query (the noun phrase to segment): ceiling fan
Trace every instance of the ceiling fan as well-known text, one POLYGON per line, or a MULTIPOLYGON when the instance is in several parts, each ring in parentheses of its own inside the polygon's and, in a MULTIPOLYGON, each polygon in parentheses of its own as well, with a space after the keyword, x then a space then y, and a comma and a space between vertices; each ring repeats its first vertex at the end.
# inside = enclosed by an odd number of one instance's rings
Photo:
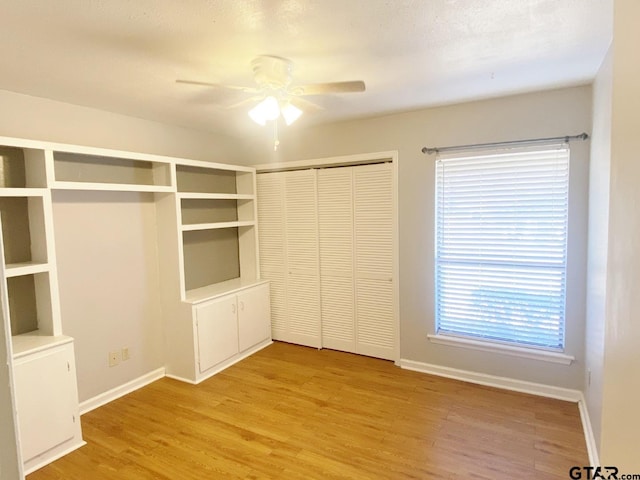
POLYGON ((251 63, 256 86, 240 86, 179 79, 175 81, 179 83, 239 91, 253 95, 228 107, 233 108, 249 104, 257 104, 247 113, 257 123, 265 125, 267 121, 277 120, 281 115, 287 125, 291 124, 305 111, 313 111, 323 109, 318 104, 301 97, 340 93, 365 92, 365 84, 362 80, 310 84, 306 85, 293 85, 293 62, 286 58, 268 55, 263 55, 255 58, 251 63))

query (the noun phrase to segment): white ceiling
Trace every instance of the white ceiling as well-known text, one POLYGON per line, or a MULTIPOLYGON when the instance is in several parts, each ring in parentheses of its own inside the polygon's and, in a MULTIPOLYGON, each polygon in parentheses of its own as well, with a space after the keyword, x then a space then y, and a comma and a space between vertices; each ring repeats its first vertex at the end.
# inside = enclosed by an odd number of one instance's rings
POLYGON ((294 84, 364 79, 367 92, 309 98, 322 105, 326 110, 303 116, 303 125, 386 113, 526 91, 588 83, 593 79, 612 37, 612 0, 194 0, 0 0, 0 89, 22 93, 193 128, 242 136, 261 129, 246 116, 247 108, 228 110, 223 106, 245 98, 246 94, 174 83, 177 78, 252 86, 251 59, 260 54, 282 55, 295 61, 294 84))

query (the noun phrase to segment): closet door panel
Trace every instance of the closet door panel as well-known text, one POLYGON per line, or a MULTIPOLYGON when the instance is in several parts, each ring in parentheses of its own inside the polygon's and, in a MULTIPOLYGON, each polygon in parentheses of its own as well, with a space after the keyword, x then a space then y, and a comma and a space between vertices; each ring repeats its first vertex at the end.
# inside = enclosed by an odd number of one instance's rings
POLYGON ((354 173, 354 221, 356 252, 356 277, 361 278, 373 278, 381 280, 389 280, 393 274, 393 185, 391 164, 379 164, 360 167, 356 167, 354 173))
POLYGON ((355 334, 354 287, 353 277, 321 276, 321 285, 322 335, 322 347, 356 353, 355 334))
POLYGON ((320 311, 319 286, 318 277, 315 275, 293 274, 288 276, 288 289, 287 293, 288 301, 287 307, 288 313, 288 327, 286 336, 283 340, 297 344, 319 348, 321 346, 320 341, 320 311))
POLYGON ((315 170, 285 172, 285 221, 287 284, 287 334, 284 340, 315 347, 321 347, 319 264, 316 186, 315 170))
POLYGON ((393 285, 391 281, 365 279, 361 278, 356 280, 357 316, 356 315, 357 337, 356 353, 395 361, 395 325, 393 307, 393 285))
POLYGON ((394 311, 393 244, 394 207, 393 192, 393 174, 391 164, 378 164, 354 168, 354 209, 356 300, 356 353, 395 360, 396 334, 394 311))
POLYGON ((257 175, 258 212, 259 230, 260 265, 262 277, 271 281, 270 293, 272 332, 272 338, 276 340, 285 340, 287 332, 287 317, 286 254, 284 204, 284 184, 285 174, 280 172, 257 175))
POLYGON ((318 190, 318 216, 321 294, 322 347, 346 351, 355 353, 355 323, 353 263, 354 259, 353 224, 353 167, 342 167, 318 170, 317 174, 318 190))

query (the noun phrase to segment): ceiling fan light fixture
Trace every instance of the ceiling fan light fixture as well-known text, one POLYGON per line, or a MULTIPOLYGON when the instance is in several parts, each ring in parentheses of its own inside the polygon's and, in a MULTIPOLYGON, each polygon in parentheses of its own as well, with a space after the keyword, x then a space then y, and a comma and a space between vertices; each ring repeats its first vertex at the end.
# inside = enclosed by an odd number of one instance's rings
POLYGON ((272 96, 268 96, 247 113, 253 121, 263 126, 265 125, 267 121, 277 119, 280 115, 280 108, 277 99, 272 96))
POLYGON ((284 119, 287 126, 291 125, 293 123, 302 115, 303 111, 290 103, 285 103, 281 109, 281 113, 284 119))

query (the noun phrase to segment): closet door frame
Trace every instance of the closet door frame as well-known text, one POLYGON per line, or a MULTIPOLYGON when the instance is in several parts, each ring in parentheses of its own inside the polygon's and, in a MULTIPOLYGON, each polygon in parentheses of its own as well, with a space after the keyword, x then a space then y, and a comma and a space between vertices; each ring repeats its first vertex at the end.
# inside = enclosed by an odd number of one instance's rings
POLYGON ((370 153, 312 159, 259 165, 255 166, 257 173, 284 171, 303 169, 345 166, 354 166, 381 163, 392 163, 393 189, 393 253, 393 313, 395 341, 394 361, 396 365, 400 365, 400 338, 399 293, 400 284, 399 271, 399 250, 398 213, 398 170, 399 158, 398 151, 383 151, 370 153))

